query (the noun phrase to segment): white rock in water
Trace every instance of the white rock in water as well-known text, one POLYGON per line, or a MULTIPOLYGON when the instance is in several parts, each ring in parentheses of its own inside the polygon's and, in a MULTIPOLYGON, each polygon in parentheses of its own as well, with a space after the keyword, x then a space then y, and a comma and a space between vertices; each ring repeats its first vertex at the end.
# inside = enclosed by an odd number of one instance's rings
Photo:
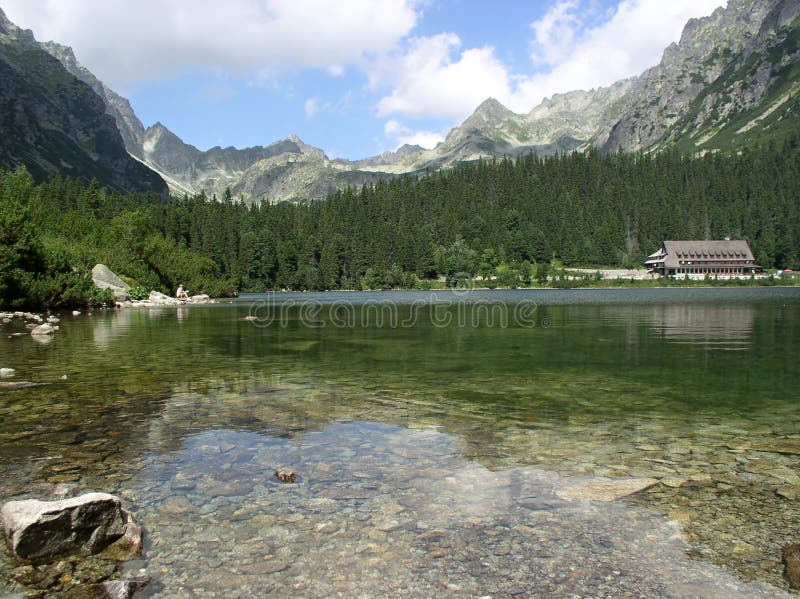
POLYGON ((127 519, 118 497, 105 493, 90 493, 74 498, 49 502, 34 500, 10 501, 2 506, 3 529, 9 541, 11 549, 17 557, 40 563, 51 561, 58 556, 73 554, 95 554, 123 535, 127 519))
POLYGON ((0 378, 9 378, 14 376, 15 374, 15 369, 11 368, 0 368, 0 378))
POLYGON ((54 327, 51 325, 46 323, 41 325, 37 326, 31 330, 30 334, 34 336, 40 336, 53 335, 55 331, 54 327))
POLYGON ((81 312, 77 310, 73 310, 75 311, 72 311, 72 316, 78 316, 82 313, 81 312))

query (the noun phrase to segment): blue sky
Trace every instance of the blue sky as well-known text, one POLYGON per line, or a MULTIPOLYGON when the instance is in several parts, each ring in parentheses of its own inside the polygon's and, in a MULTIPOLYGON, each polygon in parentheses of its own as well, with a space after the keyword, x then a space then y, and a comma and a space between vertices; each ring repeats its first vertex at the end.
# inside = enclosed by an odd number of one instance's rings
POLYGON ((39 41, 52 40, 74 47, 77 58, 110 87, 128 98, 145 126, 160 121, 186 141, 204 150, 216 145, 243 147, 268 144, 293 133, 334 157, 359 159, 412 142, 431 147, 490 95, 517 112, 527 112, 551 94, 606 85, 657 64, 666 45, 677 40, 687 19, 708 15, 725 0, 502 0, 491 2, 472 0, 187 0, 0 0, 0 5, 12 21, 33 31, 39 41))

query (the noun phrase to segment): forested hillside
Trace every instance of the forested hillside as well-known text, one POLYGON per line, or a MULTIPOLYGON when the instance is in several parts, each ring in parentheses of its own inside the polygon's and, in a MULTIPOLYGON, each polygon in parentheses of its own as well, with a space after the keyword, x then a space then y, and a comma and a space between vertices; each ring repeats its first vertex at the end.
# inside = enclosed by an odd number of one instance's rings
POLYGON ((0 299, 7 304, 26 297, 29 303, 57 304, 71 301, 85 280, 92 265, 100 261, 143 286, 168 291, 181 281, 193 291, 219 295, 233 290, 370 288, 414 286, 437 276, 520 274, 523 281, 537 275, 536 266, 556 260, 569 266, 636 266, 665 239, 742 237, 750 242, 759 263, 766 268, 800 266, 800 138, 791 135, 781 142, 727 156, 717 153, 691 159, 674 152, 645 155, 580 153, 544 158, 532 156, 464 165, 418 178, 404 178, 340 192, 319 203, 247 206, 229 196, 220 202, 202 196, 165 201, 154 195, 123 195, 98 186, 60 177, 38 187, 25 171, 0 173, 0 299))

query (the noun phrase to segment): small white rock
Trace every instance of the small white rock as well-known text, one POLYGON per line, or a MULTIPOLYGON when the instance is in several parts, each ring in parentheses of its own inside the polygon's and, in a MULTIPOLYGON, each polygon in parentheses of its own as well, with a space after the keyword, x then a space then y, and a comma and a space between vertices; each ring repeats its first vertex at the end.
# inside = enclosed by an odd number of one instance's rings
POLYGON ((73 310, 75 311, 72 311, 72 316, 78 316, 82 313, 81 312, 77 310, 73 310))
POLYGON ((15 374, 15 369, 11 368, 0 368, 0 378, 9 378, 14 376, 15 374))

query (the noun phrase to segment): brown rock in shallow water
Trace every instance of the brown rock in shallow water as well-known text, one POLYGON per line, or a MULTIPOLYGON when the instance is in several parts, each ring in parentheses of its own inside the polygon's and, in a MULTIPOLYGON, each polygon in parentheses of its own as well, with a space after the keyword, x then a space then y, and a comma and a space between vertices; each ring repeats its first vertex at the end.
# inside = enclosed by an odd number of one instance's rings
POLYGON ((800 543, 797 543, 787 546, 783 549, 784 575, 792 589, 800 589, 800 543))
POLYGON ((101 558, 117 561, 125 561, 140 556, 142 553, 143 532, 141 527, 135 523, 131 514, 123 509, 123 514, 127 519, 122 536, 107 547, 101 554, 101 558))
POLYGON ((110 599, 129 599, 139 590, 145 587, 149 582, 149 576, 144 575, 121 580, 107 581, 98 586, 103 597, 110 599))
POLYGON ((295 472, 290 469, 280 469, 275 473, 275 477, 279 479, 282 482, 287 483, 291 483, 295 482, 296 478, 295 472))

